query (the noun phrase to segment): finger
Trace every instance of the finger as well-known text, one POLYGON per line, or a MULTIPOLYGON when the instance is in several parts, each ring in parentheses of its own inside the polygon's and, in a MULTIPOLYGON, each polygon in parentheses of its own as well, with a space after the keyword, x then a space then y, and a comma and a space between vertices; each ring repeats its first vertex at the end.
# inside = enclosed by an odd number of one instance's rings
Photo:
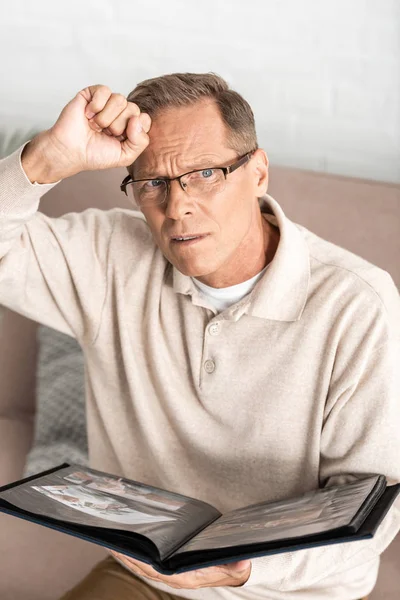
POLYGON ((119 166, 127 166, 131 165, 149 144, 149 136, 144 130, 139 117, 132 117, 129 121, 125 132, 126 138, 125 140, 121 142, 121 160, 119 166))
POLYGON ((105 128, 101 131, 110 137, 114 137, 119 141, 125 141, 126 139, 126 135, 123 135, 125 134, 115 136, 109 129, 110 128, 105 128))
POLYGON ((125 560, 136 569, 138 569, 144 572, 155 575, 157 574, 157 571, 150 565, 141 561, 134 559, 135 558, 124 556, 125 560))
POLYGON ((209 585, 213 582, 218 585, 231 585, 231 583, 221 583, 228 581, 238 581, 248 579, 251 569, 251 560, 244 560, 231 563, 225 564, 199 569, 182 574, 182 576, 192 576, 192 580, 194 579, 199 587, 209 585))
POLYGON ((149 132, 152 123, 150 115, 146 113, 141 113, 139 117, 144 131, 147 133, 149 132))
POLYGON ((197 587, 197 583, 193 576, 193 572, 176 575, 164 575, 155 570, 151 565, 124 555, 120 555, 113 553, 121 559, 124 563, 133 573, 147 578, 151 580, 165 583, 171 587, 177 588, 184 587, 192 588, 193 587, 197 587))
POLYGON ((95 85, 89 86, 79 91, 77 95, 78 96, 82 97, 85 101, 86 102, 85 107, 90 103, 97 89, 104 87, 102 84, 99 84, 95 85))
POLYGON ((94 86, 90 86, 81 91, 81 95, 83 95, 88 101, 85 111, 87 118, 91 118, 102 110, 106 104, 112 93, 109 87, 102 85, 98 85, 94 86), (91 98, 87 98, 89 92, 91 98))
POLYGON ((250 575, 251 569, 251 560, 244 560, 226 564, 216 566, 215 568, 219 573, 220 577, 221 576, 227 577, 234 580, 247 580, 250 575))
POLYGON ((146 133, 150 130, 151 124, 151 120, 150 116, 146 113, 140 113, 139 108, 134 105, 132 107, 128 105, 133 103, 129 103, 125 110, 119 115, 117 117, 107 128, 114 136, 124 135, 129 119, 133 116, 139 116, 140 123, 142 124, 143 129, 146 133), (136 107, 139 112, 137 113, 134 107, 136 107))
POLYGON ((148 564, 124 555, 118 555, 123 563, 135 574, 149 579, 167 584, 170 587, 177 589, 185 588, 186 589, 196 589, 204 587, 208 587, 218 585, 234 585, 238 580, 226 575, 226 574, 214 567, 191 571, 186 573, 173 575, 162 575, 148 564))
MULTIPOLYGON (((221 565, 197 570, 193 572, 194 577, 190 582, 193 588, 213 587, 228 586, 235 586, 242 585, 249 579, 251 571, 251 561, 240 561, 240 563, 235 563, 237 570, 231 569, 231 565, 221 565)), ((181 587, 187 587, 187 582, 179 581, 181 587)))
POLYGON ((90 120, 93 121, 102 129, 111 125, 120 115, 124 115, 126 122, 128 121, 131 116, 140 116, 140 109, 135 103, 129 103, 122 94, 112 94, 107 101, 107 102, 103 109, 95 114, 90 120))
POLYGON ((232 574, 245 571, 249 569, 251 565, 251 561, 249 560, 240 560, 242 561, 238 561, 221 565, 219 566, 227 573, 232 573, 232 574))
POLYGON ((206 568, 204 569, 195 570, 170 576, 160 576, 160 581, 165 583, 174 588, 195 589, 206 587, 214 587, 224 585, 229 585, 236 580, 222 572, 211 568, 206 568))
POLYGON ((125 555, 118 553, 114 551, 110 551, 114 556, 120 560, 127 566, 132 569, 136 573, 142 574, 147 577, 158 578, 160 575, 152 566, 148 564, 125 555))
POLYGON ((230 583, 226 585, 237 585, 244 584, 250 577, 252 568, 252 564, 250 560, 243 560, 221 565, 219 564, 220 574, 232 582, 238 582, 236 583, 230 583))
POLYGON ((111 551, 116 556, 130 569, 136 574, 155 581, 160 581, 174 588, 196 589, 206 587, 235 585, 239 582, 245 582, 250 574, 251 564, 250 560, 239 561, 232 563, 190 571, 185 573, 167 576, 161 574, 148 564, 124 555, 111 551))
POLYGON ((149 115, 143 113, 138 117, 134 117, 129 119, 125 132, 127 139, 131 139, 132 136, 136 134, 143 134, 147 135, 151 125, 151 121, 149 115))

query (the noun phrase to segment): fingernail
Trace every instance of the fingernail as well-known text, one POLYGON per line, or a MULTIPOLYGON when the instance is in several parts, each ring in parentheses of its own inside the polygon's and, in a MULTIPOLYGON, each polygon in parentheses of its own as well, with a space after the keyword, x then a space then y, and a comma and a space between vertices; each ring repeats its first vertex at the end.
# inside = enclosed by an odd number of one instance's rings
POLYGON ((86 113, 85 113, 88 119, 91 119, 95 114, 94 112, 90 111, 86 111, 86 113))
POLYGON ((139 134, 140 133, 144 130, 143 129, 142 125, 140 121, 138 121, 136 125, 136 130, 139 134))

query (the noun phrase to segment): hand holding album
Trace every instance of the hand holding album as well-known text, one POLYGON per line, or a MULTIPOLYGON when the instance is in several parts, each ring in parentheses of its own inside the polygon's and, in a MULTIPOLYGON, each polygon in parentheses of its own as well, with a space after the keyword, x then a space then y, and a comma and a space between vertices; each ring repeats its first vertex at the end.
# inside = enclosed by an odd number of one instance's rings
POLYGON ((125 556, 149 565, 158 572, 167 575, 245 560, 253 557, 285 552, 316 546, 371 538, 400 491, 400 484, 388 487, 384 475, 373 475, 344 485, 319 489, 295 498, 247 506, 222 514, 214 507, 199 500, 77 465, 64 465, 0 488, 0 511, 41 524, 104 546, 125 556))

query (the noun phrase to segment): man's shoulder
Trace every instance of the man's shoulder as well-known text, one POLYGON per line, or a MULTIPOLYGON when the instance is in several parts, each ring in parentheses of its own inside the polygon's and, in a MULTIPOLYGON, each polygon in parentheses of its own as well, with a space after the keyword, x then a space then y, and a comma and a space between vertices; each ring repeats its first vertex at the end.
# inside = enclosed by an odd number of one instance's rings
MULTIPOLYGON (((103 222, 99 227, 104 231, 108 230, 110 234, 107 242, 108 246, 108 257, 109 273, 121 273, 126 280, 138 277, 142 284, 148 278, 154 280, 163 278, 167 261, 155 242, 149 226, 141 212, 122 208, 113 208, 108 210, 89 209, 80 214, 82 219, 94 219, 103 222)), ((104 235, 99 233, 99 238, 104 240, 104 235)))
POLYGON ((295 224, 302 232, 307 244, 310 258, 311 277, 318 281, 325 280, 341 286, 342 291, 350 295, 359 294, 387 308, 393 308, 393 302, 398 309, 400 304, 398 291, 392 277, 388 272, 355 253, 323 238, 301 225, 295 224))
POLYGON ((141 244, 146 243, 154 248, 155 244, 150 229, 142 213, 138 211, 120 208, 113 208, 106 210, 95 208, 88 208, 79 213, 69 213, 66 217, 73 220, 78 220, 89 227, 91 223, 95 223, 99 229, 112 229, 114 241, 118 245, 126 243, 128 237, 130 245, 136 242, 141 244))
POLYGON ((139 246, 142 253, 147 249, 152 252, 157 251, 158 248, 154 241, 150 228, 143 215, 140 211, 119 208, 113 209, 114 217, 114 245, 123 246, 127 244, 131 245, 139 246))

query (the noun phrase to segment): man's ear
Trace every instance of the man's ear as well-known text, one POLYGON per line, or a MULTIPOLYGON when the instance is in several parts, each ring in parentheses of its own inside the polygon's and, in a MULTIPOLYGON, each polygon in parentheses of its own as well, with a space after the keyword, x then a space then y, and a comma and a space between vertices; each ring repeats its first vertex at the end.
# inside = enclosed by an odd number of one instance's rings
POLYGON ((269 161, 265 151, 259 147, 254 153, 252 160, 255 178, 256 192, 257 197, 263 197, 267 192, 269 179, 268 172, 269 161))

